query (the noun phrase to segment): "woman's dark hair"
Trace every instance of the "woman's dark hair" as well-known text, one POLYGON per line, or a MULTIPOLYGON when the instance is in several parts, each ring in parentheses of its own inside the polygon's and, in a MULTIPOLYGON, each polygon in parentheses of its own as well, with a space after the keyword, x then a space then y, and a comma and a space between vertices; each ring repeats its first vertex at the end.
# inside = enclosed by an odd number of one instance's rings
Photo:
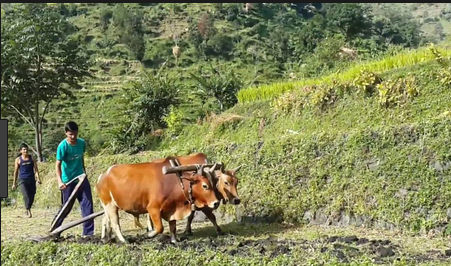
POLYGON ((71 121, 69 122, 67 122, 65 126, 65 132, 69 132, 67 131, 73 132, 78 131, 78 126, 75 122, 71 121))
POLYGON ((21 148, 24 148, 29 149, 28 145, 24 143, 23 142, 20 146, 19 151, 23 149, 21 148))

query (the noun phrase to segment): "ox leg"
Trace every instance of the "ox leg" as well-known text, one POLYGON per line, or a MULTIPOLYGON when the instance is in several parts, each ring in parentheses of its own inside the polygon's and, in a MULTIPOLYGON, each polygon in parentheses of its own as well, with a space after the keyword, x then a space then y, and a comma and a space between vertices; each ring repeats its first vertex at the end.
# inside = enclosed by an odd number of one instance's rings
POLYGON ((102 220, 102 224, 101 239, 102 239, 106 242, 108 242, 110 240, 111 236, 111 224, 109 219, 107 210, 106 206, 102 203, 101 204, 104 210, 104 215, 102 220))
POLYGON ((224 234, 219 226, 218 226, 215 215, 213 214, 212 210, 206 208, 202 210, 204 213, 213 224, 216 230, 218 235, 222 235, 224 234))
POLYGON ((154 225, 155 230, 148 232, 148 237, 151 238, 155 237, 158 233, 159 234, 163 233, 163 227, 161 217, 160 209, 151 209, 147 212, 149 213, 149 217, 151 218, 154 225))
POLYGON ((115 233, 119 240, 124 243, 128 243, 128 242, 124 237, 121 232, 120 223, 119 225, 118 207, 111 203, 110 202, 107 206, 107 210, 110 222, 115 233))
POLYGON ((154 230, 154 228, 153 223, 149 214, 145 214, 147 215, 147 222, 148 232, 150 232, 154 230))
MULTIPOLYGON (((105 239, 106 235, 108 219, 108 216, 106 212, 105 212, 102 220, 102 224, 101 239, 105 239)), ((107 238, 106 240, 108 240, 107 238)))
POLYGON ((191 225, 195 215, 195 211, 192 211, 188 218, 186 227, 185 232, 186 235, 191 236, 192 234, 192 230, 191 225))
POLYGON ((169 224, 171 236, 171 243, 175 244, 177 242, 176 237, 176 220, 172 220, 168 222, 170 223, 169 224))

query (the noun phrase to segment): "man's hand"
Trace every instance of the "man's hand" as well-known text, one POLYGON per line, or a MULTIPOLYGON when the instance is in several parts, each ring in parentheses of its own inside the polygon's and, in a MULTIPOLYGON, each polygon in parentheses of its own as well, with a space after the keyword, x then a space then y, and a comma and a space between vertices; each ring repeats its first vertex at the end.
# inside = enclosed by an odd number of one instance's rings
POLYGON ((13 184, 12 187, 13 192, 16 188, 17 187, 16 184, 13 184))
POLYGON ((59 181, 58 184, 60 190, 64 190, 66 187, 66 185, 61 181, 59 181))

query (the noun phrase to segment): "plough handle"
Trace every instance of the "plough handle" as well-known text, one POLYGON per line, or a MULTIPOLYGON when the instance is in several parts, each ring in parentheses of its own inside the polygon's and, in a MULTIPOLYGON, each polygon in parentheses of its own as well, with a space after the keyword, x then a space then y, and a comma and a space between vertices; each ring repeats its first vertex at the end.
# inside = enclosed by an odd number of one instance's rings
POLYGON ((50 236, 59 234, 60 233, 75 226, 80 224, 84 222, 95 218, 103 214, 104 214, 104 210, 97 212, 89 215, 78 220, 70 222, 66 224, 63 224, 51 232, 50 231, 50 236))

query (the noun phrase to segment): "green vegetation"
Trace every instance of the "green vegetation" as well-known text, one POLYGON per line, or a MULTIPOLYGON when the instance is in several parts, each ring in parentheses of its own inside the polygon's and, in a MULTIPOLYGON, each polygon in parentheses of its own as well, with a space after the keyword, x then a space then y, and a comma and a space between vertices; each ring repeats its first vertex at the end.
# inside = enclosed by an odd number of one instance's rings
MULTIPOLYGON (((89 158, 87 162, 88 171, 94 178, 114 163, 142 162, 175 154, 187 154, 201 151, 207 153, 212 160, 220 160, 230 167, 245 165, 240 176, 239 191, 242 199, 243 215, 263 218, 272 221, 282 221, 294 223, 308 222, 308 213, 321 213, 333 221, 338 221, 347 215, 369 226, 379 226, 385 228, 399 227, 406 231, 427 232, 433 229, 444 235, 449 234, 448 218, 451 200, 449 175, 451 118, 449 106, 450 92, 449 87, 433 76, 443 67, 437 62, 428 62, 420 68, 414 66, 387 73, 381 76, 379 85, 385 85, 384 81, 417 77, 414 88, 419 93, 395 105, 386 107, 382 105, 377 95, 365 96, 361 93, 339 94, 333 102, 325 101, 323 106, 298 104, 303 98, 295 94, 285 104, 285 113, 272 106, 270 102, 260 102, 249 104, 239 104, 220 115, 208 117, 198 125, 185 126, 177 139, 167 137, 160 143, 159 151, 150 151, 134 155, 105 155, 89 158)), ((56 206, 59 201, 59 193, 54 189, 53 162, 40 165, 46 180, 37 195, 38 199, 36 204, 41 207, 56 206)), ((230 206, 221 206, 220 211, 234 213, 230 206)))
MULTIPOLYGON (((162 70, 177 79, 180 102, 173 107, 183 114, 183 125, 192 124, 212 113, 218 113, 236 104, 236 97, 241 102, 262 99, 269 99, 287 90, 308 85, 315 85, 326 76, 330 84, 338 73, 338 80, 348 78, 339 74, 353 65, 357 69, 348 75, 355 77, 364 62, 379 62, 381 57, 389 57, 403 47, 414 48, 427 42, 437 42, 446 38, 448 28, 444 23, 442 33, 424 32, 424 22, 417 23, 418 18, 429 18, 427 14, 419 13, 424 8, 435 20, 435 16, 446 22, 448 11, 446 4, 436 4, 432 7, 428 4, 393 5, 383 4, 229 4, 138 4, 134 3, 112 4, 80 4, 50 4, 62 17, 75 26, 75 31, 71 35, 85 44, 93 65, 90 70, 94 77, 82 84, 83 90, 71 90, 76 99, 60 97, 48 106, 46 117, 42 119, 42 149, 44 159, 52 157, 59 138, 64 135, 59 132, 64 122, 77 116, 90 146, 89 153, 96 154, 106 151, 119 151, 127 149, 132 152, 155 148, 159 140, 145 132, 122 136, 124 131, 121 122, 132 123, 133 117, 122 112, 124 89, 132 82, 140 80, 144 70, 162 70), (281 83, 274 92, 264 87, 256 95, 251 88, 274 83, 281 83), (405 11, 414 7, 414 16, 405 11), (129 141, 109 141, 112 139, 128 139, 129 141), (285 84, 288 78, 293 80, 293 84, 285 84), (245 89, 235 94, 240 87, 245 89)), ((14 148, 22 141, 32 144, 35 140, 30 126, 19 117, 9 117, 13 120, 10 147, 14 148)), ((16 10, 22 5, 2 3, 2 20, 21 19, 16 10)), ((398 67, 417 62, 415 56, 410 63, 402 61, 398 67)), ((163 129, 169 124, 161 122, 163 129)), ((384 69, 392 67, 381 64, 384 69)), ((146 121, 152 124, 156 121, 146 121)))
MULTIPOLYGON (((218 221, 227 234, 216 238, 214 229, 209 222, 195 222, 193 230, 195 235, 174 245, 168 243, 169 235, 151 240, 142 237, 145 231, 133 229, 132 218, 121 214, 121 227, 128 232, 128 236, 132 244, 124 245, 113 243, 101 244, 98 237, 90 241, 66 233, 64 242, 31 243, 26 241, 18 241, 21 235, 36 235, 47 230, 47 226, 31 226, 28 219, 17 220, 18 209, 2 209, 2 214, 7 214, 2 219, 2 265, 38 265, 59 264, 82 265, 122 265, 127 263, 153 265, 194 265, 204 264, 221 265, 325 265, 396 265, 401 266, 412 265, 449 265, 449 258, 444 253, 450 246, 446 238, 430 238, 426 236, 400 236, 399 232, 391 232, 352 227, 348 228, 309 226, 295 226, 276 224, 256 224, 218 221), (12 229, 21 227, 20 233, 12 229)), ((44 211, 38 211, 35 219, 49 225, 53 216, 44 211)), ((77 235, 80 228, 69 229, 77 235)))
MULTIPOLYGON (((2 265, 33 264, 82 264, 122 265, 126 262, 134 264, 164 264, 326 265, 449 265, 449 258, 443 252, 449 245, 451 213, 451 52, 449 4, 262 4, 112 3, 108 4, 80 3, 76 4, 51 4, 46 9, 59 19, 75 26, 72 31, 65 31, 70 40, 78 40, 81 57, 86 50, 91 79, 74 81, 61 92, 42 98, 39 108, 49 101, 45 117, 39 118, 44 162, 38 163, 43 184, 38 187, 35 206, 39 221, 35 224, 17 217, 22 203, 21 193, 9 191, 10 198, 2 203, 2 248, 2 265), (211 160, 224 162, 228 168, 244 165, 239 174, 238 192, 242 200, 238 210, 229 205, 221 205, 218 212, 226 217, 236 217, 244 223, 221 224, 230 235, 220 238, 211 237, 214 228, 194 230, 198 235, 175 246, 165 245, 164 239, 144 240, 130 235, 135 244, 123 246, 113 244, 103 245, 68 239, 63 243, 38 243, 4 241, 21 238, 13 232, 18 228, 29 234, 44 233, 56 207, 60 207, 60 195, 54 177, 54 155, 58 143, 64 138, 63 124, 74 119, 81 127, 80 136, 88 142, 86 165, 91 184, 113 164, 145 162, 166 156, 205 152, 211 160), (298 228, 303 224, 344 226, 360 237, 379 238, 383 230, 368 236, 368 228, 398 230, 390 239, 396 256, 380 256, 382 244, 331 243, 330 234, 349 236, 350 232, 323 232, 331 229, 298 228), (252 221, 277 222, 271 225, 254 225, 252 221)), ((5 83, 16 90, 7 96, 25 95, 4 71, 4 63, 19 63, 17 69, 35 70, 22 55, 35 56, 35 46, 13 46, 15 23, 30 23, 19 15, 17 9, 25 6, 42 15, 38 4, 2 4, 2 89, 5 83), (11 53, 22 60, 12 61, 11 53)), ((10 120, 9 142, 11 162, 20 142, 34 143, 35 130, 7 108, 12 100, 2 97, 2 117, 10 120)), ((49 48, 45 51, 49 57, 61 52, 64 42, 56 42, 55 51, 49 48)), ((124 228, 132 228, 131 216, 123 214, 124 228)), ((95 211, 102 209, 94 189, 95 211)), ((30 85, 34 79, 26 80, 26 72, 20 79, 30 85)), ((57 73, 47 78, 65 79, 57 73)), ((25 30, 23 36, 36 36, 25 30)))
MULTIPOLYGON (((229 167, 244 166, 240 172, 239 193, 242 199, 242 215, 247 218, 298 224, 314 221, 323 224, 363 225, 389 229, 396 227, 413 233, 424 232, 449 238, 451 205, 450 155, 451 137, 450 44, 446 41, 431 47, 420 46, 431 40, 422 35, 415 21, 407 16, 391 14, 384 18, 371 16, 376 11, 359 4, 326 4, 315 8, 301 4, 247 4, 245 9, 239 4, 212 4, 202 5, 180 4, 79 4, 54 6, 79 28, 73 35, 83 38, 94 63, 90 70, 96 76, 82 84, 83 88, 74 93, 76 100, 63 96, 49 106, 47 119, 43 123, 43 150, 48 161, 40 164, 44 183, 38 190, 36 206, 42 208, 59 207, 60 197, 54 181, 54 152, 59 141, 63 138, 62 125, 70 119, 80 123, 80 134, 90 145, 87 167, 91 181, 113 164, 143 162, 167 156, 203 152, 212 160, 221 160, 229 167)), ((32 141, 29 126, 17 119, 11 121, 10 147, 14 148, 20 140, 32 141)), ((234 214, 235 210, 229 206, 221 206, 219 212, 234 214)), ((15 10, 2 5, 6 17, 14 15, 15 10)), ((128 259, 131 253, 125 248, 120 253, 128 259)), ((57 252, 51 244, 44 244, 51 252, 57 252)), ((116 248, 103 247, 107 255, 116 248)))
MULTIPOLYGON (((238 96, 239 102, 251 102, 261 100, 267 100, 272 99, 281 94, 287 91, 307 86, 320 85, 330 85, 337 82, 348 82, 358 77, 359 74, 363 71, 369 71, 379 73, 393 70, 398 68, 402 68, 416 65, 420 63, 425 63, 436 59, 435 54, 426 48, 423 49, 403 52, 394 56, 387 56, 384 58, 368 62, 363 62, 343 71, 319 78, 302 80, 303 81, 295 82, 277 83, 239 90, 238 96)), ((443 50, 439 48, 439 51, 443 57, 451 57, 451 49, 443 50)))
POLYGON ((89 69, 88 58, 80 46, 80 41, 69 36, 70 32, 74 31, 73 27, 62 18, 56 11, 45 4, 24 5, 23 9, 19 9, 14 13, 22 19, 18 20, 10 16, 2 17, 2 26, 1 43, 2 47, 1 60, 2 91, 1 95, 2 103, 2 114, 22 119, 34 129, 35 133, 37 158, 42 161, 43 122, 50 103, 62 95, 72 96, 72 89, 80 88, 79 82, 85 77, 90 76, 89 69))

